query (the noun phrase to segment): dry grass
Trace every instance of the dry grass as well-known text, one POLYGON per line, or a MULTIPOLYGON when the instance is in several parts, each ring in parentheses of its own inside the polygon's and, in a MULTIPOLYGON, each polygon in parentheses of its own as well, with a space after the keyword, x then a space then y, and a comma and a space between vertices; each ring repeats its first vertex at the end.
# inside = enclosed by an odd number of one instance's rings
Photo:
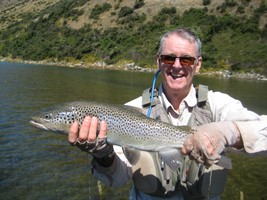
MULTIPOLYGON (((118 0, 91 0, 81 7, 76 8, 79 9, 84 9, 85 11, 83 15, 78 18, 78 20, 74 21, 69 20, 68 25, 74 29, 78 29, 82 27, 87 24, 89 24, 94 28, 102 28, 104 29, 117 26, 116 20, 118 15, 112 15, 112 13, 118 13, 121 7, 125 6, 132 7, 134 6, 134 0, 122 0, 121 2, 118 0), (90 19, 89 16, 92 9, 97 4, 102 4, 104 3, 107 2, 112 5, 112 8, 108 11, 104 13, 99 16, 99 20, 90 19), (118 9, 115 8, 117 4, 118 9)), ((6 27, 11 23, 21 20, 20 14, 28 12, 38 12, 45 8, 58 2, 60 0, 32 0, 26 1, 12 0, 8 1, 6 0, 2 0, 0 3, 0 17, 6 18, 0 22, 0 30, 6 27)), ((177 13, 182 14, 186 10, 193 8, 204 8, 203 4, 203 0, 145 0, 145 5, 139 9, 135 10, 138 14, 146 13, 148 22, 157 13, 164 7, 168 7, 175 6, 177 10, 177 13)), ((262 0, 251 0, 250 4, 245 8, 245 13, 241 15, 245 17, 249 17, 253 13, 253 9, 258 8, 262 0)), ((216 9, 225 1, 217 0, 212 0, 210 5, 207 6, 210 13, 220 15, 220 12, 216 9)), ((260 23, 260 27, 263 28, 267 23, 267 14, 262 16, 260 23)), ((231 10, 228 9, 227 12, 232 14, 236 14, 236 7, 231 10)), ((241 0, 235 0, 241 4, 241 0)))
POLYGON ((13 23, 17 22, 21 20, 21 14, 29 12, 39 12, 44 9, 48 6, 52 5, 58 2, 60 0, 34 0, 24 1, 15 0, 11 1, 2 1, 1 4, 2 4, 0 7, 0 18, 4 18, 6 20, 1 20, 0 25, 0 30, 3 29, 9 25, 13 23), (7 2, 9 3, 4 3, 7 2))
MULTIPOLYGON (((131 0, 123 0, 120 4, 119 1, 117 0, 109 0, 108 3, 112 5, 112 8, 108 11, 100 15, 100 19, 98 20, 89 19, 90 10, 97 4, 102 4, 107 1, 103 0, 91 0, 90 2, 85 5, 81 8, 86 10, 84 15, 80 17, 78 21, 69 21, 68 23, 72 28, 76 29, 81 27, 85 24, 89 24, 94 28, 108 28, 117 26, 117 25, 116 21, 117 17, 116 15, 112 15, 113 12, 118 13, 120 8, 123 7, 123 6, 132 7, 134 6, 135 1, 131 0), (116 10, 115 8, 118 3, 119 3, 119 4, 119 9, 116 10)), ((177 12, 182 14, 184 11, 189 9, 192 7, 199 8, 203 7, 202 2, 202 0, 186 0, 188 1, 180 0, 145 0, 145 5, 139 9, 135 10, 136 13, 140 14, 145 13, 148 21, 151 20, 154 15, 155 14, 159 12, 163 7, 169 7, 174 6, 177 8, 177 12)))

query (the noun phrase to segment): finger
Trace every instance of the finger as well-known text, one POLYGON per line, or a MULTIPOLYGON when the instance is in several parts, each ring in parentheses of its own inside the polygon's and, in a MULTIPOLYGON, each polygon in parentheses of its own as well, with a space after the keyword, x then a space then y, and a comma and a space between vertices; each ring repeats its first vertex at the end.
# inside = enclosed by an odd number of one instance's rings
POLYGON ((184 146, 182 146, 181 151, 184 155, 187 155, 189 153, 184 146))
POLYGON ((105 138, 107 134, 107 123, 105 121, 101 121, 100 124, 100 128, 98 138, 105 138))
POLYGON ((206 156, 211 157, 216 153, 216 146, 217 148, 216 142, 211 139, 213 138, 210 138, 206 132, 203 132, 201 136, 199 141, 200 141, 200 143, 201 147, 206 155, 206 156))
POLYGON ((69 132, 68 139, 69 143, 74 144, 78 136, 79 129, 79 125, 78 122, 74 122, 71 126, 69 132))
POLYGON ((97 132, 98 120, 96 117, 92 117, 91 119, 91 123, 89 131, 88 138, 87 136, 88 141, 95 141, 96 139, 97 132))
POLYGON ((91 119, 92 121, 91 117, 87 116, 88 117, 84 117, 86 118, 84 119, 80 129, 79 136, 80 141, 86 141, 88 137, 89 131, 91 124, 91 119))
POLYGON ((194 144, 193 146, 194 142, 194 135, 192 134, 188 136, 184 143, 182 147, 182 153, 187 154, 189 154, 194 148, 194 144))

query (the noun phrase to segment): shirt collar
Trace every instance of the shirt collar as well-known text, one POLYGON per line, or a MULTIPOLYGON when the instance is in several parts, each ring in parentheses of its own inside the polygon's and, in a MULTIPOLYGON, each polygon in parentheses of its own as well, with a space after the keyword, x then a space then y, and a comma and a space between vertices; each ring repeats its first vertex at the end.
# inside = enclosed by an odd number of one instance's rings
MULTIPOLYGON (((196 93, 194 86, 192 85, 188 94, 181 103, 182 104, 187 103, 185 104, 189 107, 193 107, 196 106, 197 102, 196 93)), ((170 107, 174 110, 173 106, 171 104, 168 100, 165 94, 164 93, 162 85, 162 83, 159 88, 159 98, 161 102, 166 110, 170 107)))

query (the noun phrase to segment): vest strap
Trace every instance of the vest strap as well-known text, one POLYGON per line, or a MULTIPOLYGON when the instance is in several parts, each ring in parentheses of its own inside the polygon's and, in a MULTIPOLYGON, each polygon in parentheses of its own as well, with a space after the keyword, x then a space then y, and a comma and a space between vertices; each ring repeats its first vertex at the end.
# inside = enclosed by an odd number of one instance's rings
POLYGON ((154 91, 154 97, 152 103, 151 100, 151 88, 147 88, 149 89, 144 90, 142 94, 142 105, 143 107, 147 107, 152 106, 152 107, 159 103, 158 98, 158 91, 156 88, 154 91))
POLYGON ((208 98, 208 90, 209 92, 208 86, 200 84, 196 87, 197 93, 197 101, 198 103, 207 102, 208 98))

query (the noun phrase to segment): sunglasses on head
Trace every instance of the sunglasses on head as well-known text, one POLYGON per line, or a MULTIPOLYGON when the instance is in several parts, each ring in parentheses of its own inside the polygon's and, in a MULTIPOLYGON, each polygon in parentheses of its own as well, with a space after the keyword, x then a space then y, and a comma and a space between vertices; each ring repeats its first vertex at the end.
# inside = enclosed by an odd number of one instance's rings
POLYGON ((182 66, 185 65, 189 66, 194 65, 196 59, 195 57, 187 56, 180 56, 178 57, 170 55, 160 55, 161 62, 163 62, 165 64, 173 65, 175 63, 176 59, 179 59, 180 63, 182 66))

